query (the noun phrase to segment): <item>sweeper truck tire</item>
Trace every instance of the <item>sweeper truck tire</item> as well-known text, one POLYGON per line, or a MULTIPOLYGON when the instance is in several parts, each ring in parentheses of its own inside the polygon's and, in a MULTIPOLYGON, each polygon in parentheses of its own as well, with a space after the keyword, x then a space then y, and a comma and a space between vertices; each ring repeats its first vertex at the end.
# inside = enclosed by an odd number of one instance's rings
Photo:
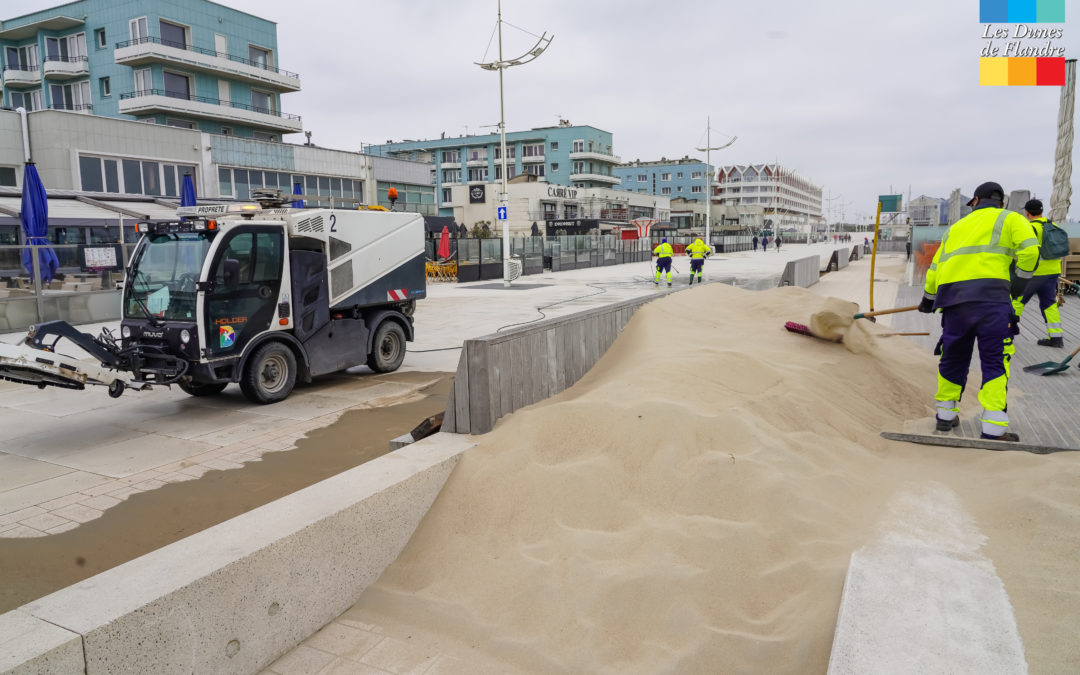
POLYGON ((382 322, 376 331, 372 345, 372 350, 367 359, 367 365, 376 372, 385 373, 397 370, 403 361, 406 350, 406 334, 399 324, 391 320, 387 320, 382 322))
POLYGON ((223 391, 226 387, 228 383, 198 383, 193 381, 189 382, 181 381, 177 383, 180 389, 189 395, 195 397, 203 397, 215 395, 223 391))
POLYGON ((278 402, 286 398, 294 388, 297 372, 297 366, 294 354, 288 347, 279 342, 270 342, 258 348, 252 356, 247 360, 243 374, 239 382, 242 392, 250 401, 260 404, 269 404, 278 402))

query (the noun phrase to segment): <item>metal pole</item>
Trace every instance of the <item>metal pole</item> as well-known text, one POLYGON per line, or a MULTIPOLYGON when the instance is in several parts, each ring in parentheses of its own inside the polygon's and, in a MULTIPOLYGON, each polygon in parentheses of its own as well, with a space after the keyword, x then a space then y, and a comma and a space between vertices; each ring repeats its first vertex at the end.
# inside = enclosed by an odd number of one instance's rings
POLYGON ((711 209, 711 183, 712 179, 710 166, 711 156, 711 115, 707 119, 706 168, 704 173, 706 178, 705 196, 706 202, 705 241, 706 246, 711 246, 710 239, 711 209))
POLYGON ((503 59, 501 19, 501 0, 498 2, 498 45, 499 53, 498 57, 500 65, 499 70, 500 110, 500 139, 502 171, 501 193, 499 202, 501 207, 506 208, 507 218, 502 221, 503 247, 503 273, 504 287, 508 288, 511 284, 509 270, 510 246, 508 220, 508 202, 507 157, 505 133, 505 122, 503 80, 503 75, 505 67, 502 63, 503 59))
POLYGON ((870 276, 869 303, 870 308, 869 311, 874 311, 874 271, 875 267, 878 238, 878 233, 880 222, 881 209, 882 207, 880 200, 877 206, 877 214, 875 223, 870 276))

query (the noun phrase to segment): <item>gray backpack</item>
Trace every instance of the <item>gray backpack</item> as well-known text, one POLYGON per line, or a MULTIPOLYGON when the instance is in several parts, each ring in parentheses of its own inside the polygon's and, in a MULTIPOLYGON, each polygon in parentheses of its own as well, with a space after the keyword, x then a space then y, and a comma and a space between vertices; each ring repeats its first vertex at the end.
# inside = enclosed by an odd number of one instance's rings
POLYGON ((1041 225, 1043 230, 1042 242, 1040 248, 1040 259, 1051 260, 1065 258, 1070 252, 1070 245, 1068 233, 1066 231, 1049 220, 1041 225))

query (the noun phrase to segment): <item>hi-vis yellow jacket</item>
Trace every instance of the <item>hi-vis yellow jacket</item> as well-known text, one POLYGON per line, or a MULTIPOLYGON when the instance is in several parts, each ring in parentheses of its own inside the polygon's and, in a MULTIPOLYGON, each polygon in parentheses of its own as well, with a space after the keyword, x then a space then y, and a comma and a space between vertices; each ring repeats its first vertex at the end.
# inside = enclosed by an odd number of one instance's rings
MULTIPOLYGON (((1062 274, 1062 259, 1057 259, 1049 260, 1041 259, 1034 273, 1037 276, 1048 276, 1052 275, 1056 276, 1062 274)), ((1043 242, 1043 227, 1047 220, 1045 217, 1040 216, 1030 221, 1036 235, 1040 249, 1043 242)))
POLYGON ((704 243, 699 237, 695 242, 687 246, 685 250, 688 256, 692 259, 702 259, 711 254, 713 249, 704 243))
POLYGON ((673 257, 673 248, 670 243, 662 242, 653 249, 653 254, 657 255, 658 258, 673 257))
POLYGON ((942 308, 966 302, 997 302, 1010 303, 1010 266, 1015 256, 1017 275, 1022 278, 1031 278, 1039 259, 1037 238, 1031 224, 1021 214, 994 207, 983 207, 975 210, 949 228, 926 274, 924 296, 935 301, 935 308, 942 308))

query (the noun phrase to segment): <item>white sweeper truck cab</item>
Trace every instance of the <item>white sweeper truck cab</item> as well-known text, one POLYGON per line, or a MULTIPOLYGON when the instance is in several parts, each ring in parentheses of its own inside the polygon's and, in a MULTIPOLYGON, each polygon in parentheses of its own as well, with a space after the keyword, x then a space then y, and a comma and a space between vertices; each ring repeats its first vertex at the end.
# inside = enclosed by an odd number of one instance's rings
POLYGON ((176 384, 191 396, 214 395, 236 381, 247 398, 256 403, 274 403, 287 397, 297 382, 365 363, 378 373, 397 370, 413 337, 413 313, 416 301, 426 296, 423 218, 419 214, 368 210, 282 208, 280 195, 262 195, 262 204, 207 205, 180 209, 176 220, 138 223, 141 236, 125 274, 120 337, 105 330, 99 337, 83 333, 61 320, 34 325, 19 345, 0 344, 0 377, 29 384, 82 389, 88 384, 108 386, 110 395, 119 396, 126 389, 176 384), (57 353, 59 339, 67 338, 92 355, 101 365, 57 353))

